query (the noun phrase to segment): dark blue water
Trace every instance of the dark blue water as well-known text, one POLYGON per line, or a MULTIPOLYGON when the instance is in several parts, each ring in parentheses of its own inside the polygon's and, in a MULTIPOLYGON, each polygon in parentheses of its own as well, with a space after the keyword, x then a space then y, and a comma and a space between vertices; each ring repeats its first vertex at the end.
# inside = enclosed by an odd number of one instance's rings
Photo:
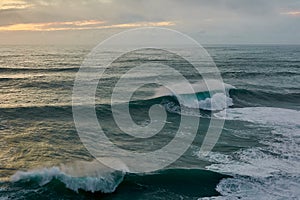
MULTIPOLYGON (((226 84, 227 94, 212 96, 204 91, 199 91, 197 95, 200 111, 200 115, 193 115, 193 105, 188 106, 191 112, 183 113, 201 119, 199 131, 192 145, 177 161, 166 168, 152 173, 136 174, 108 169, 98 163, 81 142, 74 125, 72 110, 72 92, 75 76, 84 58, 92 47, 82 46, 52 47, 48 46, 1 46, 0 51, 0 180, 0 199, 124 199, 196 199, 204 197, 226 199, 298 199, 300 183, 300 104, 300 46, 211 46, 206 48, 214 60, 221 73, 223 80, 226 84), (211 118, 227 119, 220 138, 212 151, 205 157, 200 157, 199 152, 203 137, 211 118), (217 100, 225 95, 227 105, 217 100)), ((145 140, 137 140, 124 136, 113 121, 109 100, 110 89, 120 75, 122 70, 113 70, 118 68, 112 68, 105 75, 97 90, 97 95, 103 97, 97 99, 96 112, 103 128, 115 143, 127 149, 139 149, 145 152, 160 148, 168 143, 178 128, 180 121, 180 106, 176 98, 162 92, 152 91, 147 86, 141 89, 140 94, 130 105, 130 111, 135 121, 142 124, 148 120, 148 111, 152 104, 159 104, 166 108, 168 115, 168 125, 160 136, 145 140)), ((147 52, 139 52, 130 57, 116 61, 115 66, 125 69, 145 61, 145 54, 153 62, 165 62, 184 70, 187 64, 179 60, 167 58, 152 50, 147 52)), ((111 152, 105 152, 105 143, 103 155, 109 156, 111 152)), ((185 74, 191 78, 198 80, 191 74, 185 74)), ((147 74, 138 74, 142 77, 147 78, 147 74)), ((108 56, 115 52, 107 52, 108 56)))

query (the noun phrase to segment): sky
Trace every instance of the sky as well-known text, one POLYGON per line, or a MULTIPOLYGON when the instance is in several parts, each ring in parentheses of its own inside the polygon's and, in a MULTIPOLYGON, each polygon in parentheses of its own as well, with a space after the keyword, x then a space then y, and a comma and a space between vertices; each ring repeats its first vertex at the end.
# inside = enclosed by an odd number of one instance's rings
POLYGON ((149 26, 170 28, 187 34, 202 44, 300 44, 300 0, 177 0, 0 0, 0 44, 40 44, 55 45, 60 44, 91 45, 96 44, 116 33, 133 28, 149 26))

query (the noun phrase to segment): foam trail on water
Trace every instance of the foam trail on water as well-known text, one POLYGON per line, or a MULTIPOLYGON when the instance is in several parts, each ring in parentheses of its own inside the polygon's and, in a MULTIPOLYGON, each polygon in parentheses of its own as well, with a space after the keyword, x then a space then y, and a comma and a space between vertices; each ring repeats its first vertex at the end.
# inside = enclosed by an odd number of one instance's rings
POLYGON ((256 124, 258 126, 267 127, 271 129, 271 137, 263 138, 259 142, 265 146, 238 150, 229 155, 213 152, 208 155, 208 161, 215 163, 205 168, 211 170, 232 175, 235 177, 222 180, 216 189, 224 196, 216 199, 237 199, 241 198, 272 199, 297 199, 300 195, 299 189, 300 185, 300 150, 299 146, 300 140, 299 136, 300 132, 299 126, 300 118, 300 112, 295 110, 267 107, 250 107, 246 108, 238 108, 228 109, 215 114, 215 117, 231 120, 245 121, 256 124))
POLYGON ((300 111, 293 110, 289 109, 278 108, 272 107, 248 107, 246 108, 236 108, 228 109, 225 111, 221 111, 213 115, 216 117, 223 118, 224 118, 228 120, 238 120, 269 125, 275 125, 292 126, 299 125, 300 119, 300 111))

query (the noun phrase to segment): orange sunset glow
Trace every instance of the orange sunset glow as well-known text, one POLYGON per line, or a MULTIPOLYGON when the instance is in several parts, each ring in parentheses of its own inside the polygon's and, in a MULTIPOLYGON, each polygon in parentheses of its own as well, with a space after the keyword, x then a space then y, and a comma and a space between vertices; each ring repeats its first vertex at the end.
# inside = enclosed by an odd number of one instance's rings
POLYGON ((87 20, 89 21, 77 21, 61 22, 39 23, 29 23, 17 24, 5 26, 0 26, 0 31, 52 31, 73 30, 80 30, 99 29, 120 28, 131 28, 149 26, 170 26, 175 25, 175 23, 166 21, 160 22, 152 22, 130 23, 121 24, 107 25, 100 25, 106 23, 103 21, 91 20, 87 20))
POLYGON ((33 4, 31 4, 21 0, 1 0, 0 5, 0 11, 2 10, 19 9, 24 9, 28 8, 33 7, 33 4))
POLYGON ((293 32, 299 32, 300 5, 299 1, 291 0, 282 1, 278 0, 271 1, 267 0, 258 0, 263 2, 259 7, 252 1, 221 0, 216 4, 203 1, 197 1, 190 3, 184 1, 172 0, 166 0, 163 2, 159 0, 145 1, 126 0, 126 3, 120 0, 14 0, 0 0, 0 44, 51 44, 55 43, 60 44, 66 43, 71 44, 77 43, 80 44, 93 43, 97 40, 94 36, 96 33, 102 40, 109 35, 126 29, 143 27, 147 26, 172 28, 193 35, 207 43, 287 43, 291 44, 298 43, 299 39, 296 35, 290 36, 288 31, 292 27, 293 32), (278 38, 269 37, 274 31, 278 33, 278 38), (266 26, 271 27, 267 30, 261 28, 266 26), (277 27, 281 27, 279 31, 277 27))
POLYGON ((294 16, 300 16, 300 11, 288 11, 290 12, 285 12, 281 14, 287 15, 294 16))

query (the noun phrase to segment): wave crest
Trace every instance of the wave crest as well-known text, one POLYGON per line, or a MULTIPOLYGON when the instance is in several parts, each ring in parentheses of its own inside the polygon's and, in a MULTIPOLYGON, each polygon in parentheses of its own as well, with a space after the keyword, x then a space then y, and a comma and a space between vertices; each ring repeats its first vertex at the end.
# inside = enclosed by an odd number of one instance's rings
MULTIPOLYGON (((193 108, 212 111, 223 110, 228 107, 233 106, 233 101, 229 95, 229 90, 236 88, 233 86, 228 84, 222 83, 216 80, 207 80, 206 82, 202 81, 191 84, 192 87, 195 92, 195 94, 186 93, 186 89, 180 84, 175 84, 174 87, 176 87, 180 93, 179 94, 175 94, 167 88, 163 87, 158 88, 153 98, 161 98, 172 97, 176 99, 180 99, 183 106, 189 108, 193 108), (211 87, 208 89, 207 84, 211 87)), ((178 110, 177 108, 172 108, 170 109, 170 105, 168 105, 169 111, 178 110)))
POLYGON ((76 166, 76 170, 73 168, 67 167, 63 165, 59 167, 55 167, 45 168, 37 170, 25 171, 19 171, 14 174, 11 178, 11 182, 27 182, 32 181, 37 182, 41 187, 49 183, 53 180, 57 180, 65 184, 66 187, 74 191, 82 190, 91 192, 95 192, 100 191, 104 193, 111 193, 115 191, 119 184, 123 181, 126 172, 120 171, 113 171, 107 168, 99 167, 95 168, 91 171, 90 166, 96 166, 96 161, 92 162, 77 162, 75 166, 76 166), (75 175, 77 170, 81 170, 79 175, 75 175), (66 168, 70 173, 70 174, 66 173, 66 168))

